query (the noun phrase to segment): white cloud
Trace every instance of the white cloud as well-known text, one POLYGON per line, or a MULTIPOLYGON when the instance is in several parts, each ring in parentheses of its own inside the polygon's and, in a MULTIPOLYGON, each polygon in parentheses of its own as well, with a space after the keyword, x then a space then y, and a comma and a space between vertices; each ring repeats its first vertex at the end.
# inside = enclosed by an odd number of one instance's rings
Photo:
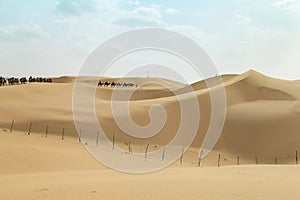
POLYGON ((151 27, 155 26, 162 27, 166 27, 167 25, 166 23, 161 20, 161 15, 160 8, 157 6, 151 6, 147 7, 143 6, 141 6, 129 11, 125 10, 120 10, 117 14, 116 12, 115 20, 114 24, 130 27, 147 27, 151 26, 151 27))
POLYGON ((132 12, 134 14, 147 17, 156 19, 160 19, 161 18, 161 14, 159 9, 155 7, 138 7, 137 9, 132 12))
POLYGON ((173 26, 169 26, 168 28, 174 31, 176 31, 183 34, 193 38, 196 39, 201 39, 209 37, 196 27, 185 25, 175 25, 173 26))
POLYGON ((300 1, 298 0, 276 0, 273 4, 273 6, 281 10, 286 14, 296 18, 299 19, 300 19, 300 1))
POLYGON ((133 28, 140 27, 167 27, 167 24, 162 21, 155 19, 148 19, 143 17, 137 16, 133 17, 128 17, 124 19, 120 19, 115 22, 116 25, 120 25, 129 27, 133 28))
POLYGON ((59 0, 57 3, 55 9, 54 7, 54 12, 61 14, 68 15, 79 15, 85 13, 89 13, 89 12, 93 13, 97 12, 97 2, 93 0, 59 0))
POLYGON ((134 5, 137 6, 141 5, 141 2, 137 0, 128 0, 129 3, 134 5))
POLYGON ((234 16, 238 23, 245 25, 248 25, 253 23, 252 17, 251 19, 249 16, 247 16, 239 14, 237 14, 235 15, 234 16))
POLYGON ((168 14, 172 15, 181 13, 181 11, 177 9, 173 8, 167 8, 166 10, 165 8, 165 13, 168 14))
POLYGON ((3 39, 7 41, 22 40, 34 40, 45 39, 49 39, 49 34, 44 31, 40 26, 34 23, 29 23, 25 24, 15 25, 11 25, 4 27, 0 28, 0 39, 3 39))
POLYGON ((282 8, 286 8, 290 6, 296 2, 295 0, 278 0, 276 1, 275 1, 273 5, 276 7, 282 8))
POLYGON ((237 31, 242 31, 244 36, 248 37, 249 38, 270 37, 272 34, 273 36, 273 31, 271 30, 267 27, 258 23, 254 22, 252 18, 249 16, 238 14, 234 15, 234 16, 238 24, 241 25, 237 31))

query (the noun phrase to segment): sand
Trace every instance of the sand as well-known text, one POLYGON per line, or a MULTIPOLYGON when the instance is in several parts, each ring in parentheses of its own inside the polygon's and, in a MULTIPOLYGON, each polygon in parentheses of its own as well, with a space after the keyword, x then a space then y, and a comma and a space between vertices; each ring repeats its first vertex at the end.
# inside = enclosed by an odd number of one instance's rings
MULTIPOLYGON (((208 91, 203 81, 192 85, 196 92, 200 105, 202 117, 197 135, 191 147, 184 155, 182 165, 178 160, 171 166, 158 172, 148 174, 134 175, 117 172, 101 164, 88 153, 75 131, 72 112, 72 91, 75 77, 63 77, 56 79, 54 83, 33 83, 22 85, 0 87, 0 195, 0 199, 142 199, 280 199, 284 198, 295 199, 300 196, 296 191, 300 181, 300 174, 295 157, 300 141, 300 126, 298 122, 300 117, 300 82, 275 79, 251 70, 240 75, 224 75, 223 80, 227 95, 227 111, 224 129, 218 142, 210 155, 203 160, 200 167, 197 166, 199 149, 209 122, 210 103, 208 91), (218 154, 222 155, 220 162, 221 167, 217 167, 218 154), (65 129, 64 141, 61 137, 62 129, 65 129), (9 128, 14 119, 14 125, 11 133, 9 128), (48 136, 44 136, 48 125, 48 136), (30 136, 28 133, 31 122, 30 136), (240 162, 237 167, 237 158, 240 162)), ((146 144, 150 143, 150 151, 160 148, 170 141, 179 119, 177 115, 179 108, 176 99, 170 91, 161 87, 160 83, 168 84, 173 89, 180 91, 186 85, 167 80, 155 78, 151 79, 131 78, 128 81, 143 85, 131 98, 131 114, 136 123, 143 125, 149 123, 149 117, 144 114, 153 103, 160 103, 165 106, 169 117, 165 127, 159 134, 146 140, 136 139, 124 134, 116 126, 112 119, 110 108, 110 98, 112 91, 111 87, 97 89, 96 102, 97 114, 101 124, 108 132, 108 138, 112 137, 109 133, 114 133, 117 139, 116 144, 126 151, 130 140, 134 152, 144 152, 146 144)), ((105 78, 105 80, 117 80, 115 79, 105 78)))

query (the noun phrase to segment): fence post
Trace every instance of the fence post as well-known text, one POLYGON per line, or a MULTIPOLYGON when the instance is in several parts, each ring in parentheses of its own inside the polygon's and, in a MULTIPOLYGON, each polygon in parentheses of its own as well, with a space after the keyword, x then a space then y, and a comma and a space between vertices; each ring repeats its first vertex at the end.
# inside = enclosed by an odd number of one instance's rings
POLYGON ((298 165, 298 151, 296 149, 296 165, 298 165))
POLYGON ((45 133, 45 137, 49 136, 48 135, 48 126, 46 126, 45 133))
POLYGON ((114 150, 115 142, 115 135, 113 133, 112 144, 112 150, 114 150))
POLYGON ((62 131, 62 140, 64 140, 65 128, 63 128, 62 131))
POLYGON ((82 130, 80 130, 78 141, 80 144, 81 140, 82 130))
POLYGON ((11 124, 10 131, 11 132, 12 132, 14 123, 15 120, 13 119, 11 124))
POLYGON ((165 157, 165 145, 163 148, 162 157, 162 161, 164 161, 165 157))
POLYGON ((131 143, 129 141, 128 146, 128 152, 130 155, 131 149, 131 143))
POLYGON ((149 145, 148 143, 145 151, 145 161, 147 161, 147 154, 149 146, 149 145))
POLYGON ((99 131, 97 131, 96 146, 98 147, 99 141, 99 131))
POLYGON ((241 164, 240 163, 240 159, 238 155, 237 160, 237 165, 241 164))
POLYGON ((26 134, 30 135, 32 126, 32 124, 31 122, 29 126, 28 133, 26 134))
POLYGON ((258 159, 259 158, 255 157, 256 166, 258 163, 258 159))
POLYGON ((220 164, 221 154, 219 154, 218 159, 218 167, 220 167, 220 164))
POLYGON ((180 163, 181 165, 183 160, 184 150, 185 148, 183 147, 180 159, 180 163))
POLYGON ((202 158, 203 150, 201 150, 200 153, 198 161, 198 167, 202 166, 201 165, 202 158))

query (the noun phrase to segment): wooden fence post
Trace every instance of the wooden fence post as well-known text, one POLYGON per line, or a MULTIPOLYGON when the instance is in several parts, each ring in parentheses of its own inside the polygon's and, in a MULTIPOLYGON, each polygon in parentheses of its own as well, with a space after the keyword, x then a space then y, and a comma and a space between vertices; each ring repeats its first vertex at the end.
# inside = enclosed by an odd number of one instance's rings
POLYGON ((115 135, 113 133, 112 144, 112 150, 114 150, 115 142, 115 135))
POLYGON ((62 131, 62 140, 64 140, 65 128, 63 128, 62 131))
POLYGON ((131 149, 131 143, 129 141, 128 146, 128 152, 130 155, 131 149))
POLYGON ((97 131, 96 146, 98 147, 99 141, 99 131, 97 131))
POLYGON ((296 165, 298 165, 298 151, 296 149, 296 165))
POLYGON ((82 130, 80 130, 78 141, 80 144, 81 142, 81 140, 82 130))
POLYGON ((30 135, 32 126, 32 124, 31 122, 29 126, 28 133, 26 134, 30 135))
POLYGON ((181 165, 183 160, 184 150, 185 148, 183 147, 180 159, 180 163, 181 165))
POLYGON ((164 161, 165 157, 165 145, 163 148, 162 157, 162 161, 164 161))
POLYGON ((48 135, 48 126, 46 126, 45 133, 45 137, 49 136, 48 135))
POLYGON ((258 159, 259 158, 255 157, 256 166, 258 163, 258 159))
POLYGON ((219 154, 218 159, 218 167, 220 167, 220 164, 221 154, 219 154))
POLYGON ((201 165, 202 158, 203 150, 201 150, 200 153, 198 161, 198 167, 202 166, 201 165))
POLYGON ((148 143, 145 151, 145 161, 147 161, 147 154, 149 146, 149 145, 148 143))
POLYGON ((237 160, 237 165, 241 164, 240 163, 240 159, 238 155, 237 160))
POLYGON ((13 119, 11 124, 10 131, 11 133, 13 131, 13 127, 14 125, 15 119, 13 119))

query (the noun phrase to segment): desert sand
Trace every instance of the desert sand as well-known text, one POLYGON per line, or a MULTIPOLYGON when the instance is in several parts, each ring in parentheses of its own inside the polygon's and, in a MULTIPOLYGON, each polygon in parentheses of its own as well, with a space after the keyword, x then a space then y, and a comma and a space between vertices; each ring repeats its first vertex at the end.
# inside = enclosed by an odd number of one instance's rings
MULTIPOLYGON (((72 111, 72 94, 75 77, 62 77, 55 79, 53 83, 33 83, 22 85, 0 87, 0 199, 148 199, 280 199, 284 198, 295 199, 300 197, 297 191, 300 181, 300 172, 296 162, 296 152, 299 148, 300 138, 300 82, 283 80, 272 78, 251 70, 240 75, 222 75, 227 97, 227 111, 225 125, 219 140, 211 153, 201 163, 201 167, 197 166, 199 149, 210 121, 210 97, 204 81, 192 84, 198 99, 201 112, 201 119, 199 129, 192 145, 184 155, 182 164, 178 161, 168 168, 150 174, 135 175, 118 172, 103 165, 91 156, 80 141, 74 126, 72 111), (221 155, 220 167, 217 167, 218 155, 221 155), (64 128, 65 132, 63 141, 61 133, 64 128), (9 131, 14 120, 12 132, 9 131), (49 134, 45 137, 47 126, 49 134), (238 157, 240 166, 237 166, 238 157)), ((145 140, 133 138, 123 133, 117 126, 112 117, 110 102, 113 87, 102 87, 97 89, 95 105, 99 121, 106 131, 108 138, 112 138, 112 132, 116 137, 116 144, 126 152, 130 141, 134 152, 144 152, 147 143, 150 151, 160 148, 171 140, 179 122, 179 106, 173 94, 168 89, 161 87, 162 83, 180 92, 186 85, 173 81, 156 78, 129 78, 126 80, 142 86, 132 95, 130 103, 130 114, 136 123, 142 125, 149 123, 148 109, 151 105, 159 103, 165 106, 168 116, 165 126, 158 135, 145 140)), ((131 88, 118 88, 129 93, 131 88)), ((110 81, 118 79, 102 78, 110 81)))

